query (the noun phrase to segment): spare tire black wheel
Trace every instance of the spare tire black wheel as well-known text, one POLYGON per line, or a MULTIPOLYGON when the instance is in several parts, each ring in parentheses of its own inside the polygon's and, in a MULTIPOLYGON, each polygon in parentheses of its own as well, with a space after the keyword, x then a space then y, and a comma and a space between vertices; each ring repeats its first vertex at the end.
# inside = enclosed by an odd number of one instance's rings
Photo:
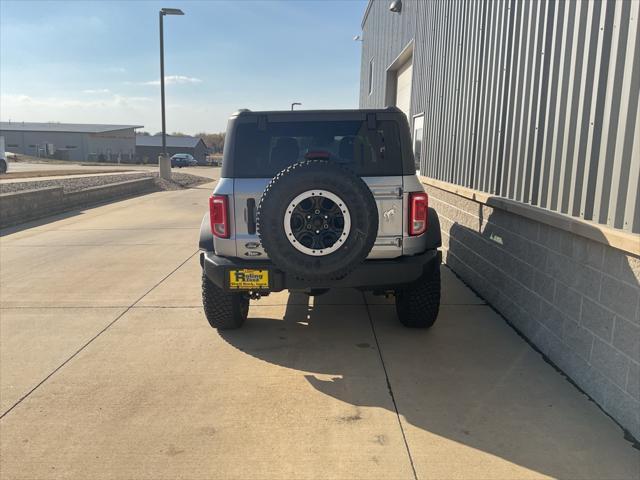
POLYGON ((365 259, 374 245, 378 228, 378 212, 375 200, 367 184, 352 172, 335 163, 321 160, 308 160, 291 165, 273 178, 263 193, 257 212, 257 229, 263 248, 276 267, 300 279, 315 282, 319 282, 343 278, 365 259))

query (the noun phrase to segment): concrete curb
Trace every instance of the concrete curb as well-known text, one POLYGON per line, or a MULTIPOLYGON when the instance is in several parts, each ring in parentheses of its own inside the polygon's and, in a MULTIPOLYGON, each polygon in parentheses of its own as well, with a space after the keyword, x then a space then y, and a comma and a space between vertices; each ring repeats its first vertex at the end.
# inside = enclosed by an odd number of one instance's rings
POLYGON ((74 209, 87 207, 112 200, 118 200, 155 191, 155 181, 154 177, 149 177, 93 187, 78 191, 65 193, 62 187, 52 187, 41 189, 0 194, 0 229, 74 209))

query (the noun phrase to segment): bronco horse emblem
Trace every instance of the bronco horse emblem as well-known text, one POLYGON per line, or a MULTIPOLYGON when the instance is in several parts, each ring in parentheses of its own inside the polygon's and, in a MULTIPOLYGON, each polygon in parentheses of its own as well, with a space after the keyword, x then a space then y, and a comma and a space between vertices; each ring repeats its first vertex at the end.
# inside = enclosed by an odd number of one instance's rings
POLYGON ((383 212, 383 216, 386 222, 391 222, 391 220, 393 216, 396 212, 395 210, 395 206, 390 209, 386 211, 383 212))

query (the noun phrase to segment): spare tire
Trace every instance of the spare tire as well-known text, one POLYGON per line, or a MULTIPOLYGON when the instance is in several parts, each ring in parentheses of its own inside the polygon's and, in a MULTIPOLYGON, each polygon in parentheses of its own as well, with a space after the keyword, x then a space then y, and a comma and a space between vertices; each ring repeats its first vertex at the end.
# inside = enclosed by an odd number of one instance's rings
POLYGON ((257 227, 262 246, 274 265, 285 272, 303 280, 319 282, 343 278, 365 259, 374 245, 378 228, 378 212, 375 200, 367 184, 352 172, 333 162, 321 160, 308 160, 291 165, 273 178, 263 193, 257 212, 257 227))

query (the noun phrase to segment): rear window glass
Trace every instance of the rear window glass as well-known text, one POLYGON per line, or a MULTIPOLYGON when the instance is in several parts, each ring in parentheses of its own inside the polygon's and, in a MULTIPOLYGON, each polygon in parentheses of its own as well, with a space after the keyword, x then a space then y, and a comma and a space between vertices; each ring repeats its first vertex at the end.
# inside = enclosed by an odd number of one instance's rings
POLYGON ((318 158, 342 164, 361 176, 377 176, 402 175, 402 161, 398 125, 392 121, 378 121, 375 129, 369 129, 366 122, 356 121, 321 122, 268 122, 262 130, 257 123, 240 123, 236 129, 234 168, 234 177, 271 177, 288 166, 302 160, 318 158))

